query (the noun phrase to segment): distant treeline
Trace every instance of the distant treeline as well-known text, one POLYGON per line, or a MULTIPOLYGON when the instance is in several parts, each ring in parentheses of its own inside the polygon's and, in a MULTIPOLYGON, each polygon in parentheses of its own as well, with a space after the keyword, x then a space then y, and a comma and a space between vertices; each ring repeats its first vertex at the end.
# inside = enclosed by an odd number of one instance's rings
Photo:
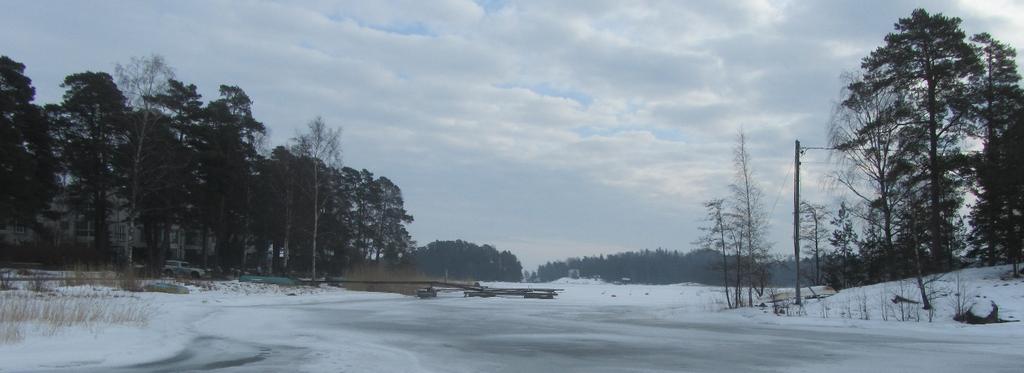
MULTIPOLYGON (((527 280, 534 282, 550 282, 567 276, 570 269, 579 270, 580 277, 600 279, 611 282, 628 278, 630 283, 654 284, 697 283, 712 285, 722 285, 723 281, 721 270, 722 255, 715 250, 699 249, 684 253, 660 248, 655 250, 648 249, 607 255, 591 256, 580 258, 571 258, 561 261, 549 262, 539 267, 537 271, 529 274, 527 280)), ((795 275, 795 264, 791 257, 784 260, 771 260, 765 263, 771 276, 771 285, 782 285, 791 283, 795 275)), ((801 264, 807 268, 814 268, 813 261, 805 260, 801 264)))
POLYGON ((454 279, 485 281, 504 281, 517 282, 521 280, 523 275, 523 268, 517 257, 509 251, 499 251, 491 245, 480 245, 460 240, 454 241, 436 241, 417 249, 413 252, 412 259, 419 271, 430 276, 454 279))
POLYGON ((608 281, 614 281, 629 278, 630 282, 650 284, 667 284, 689 282, 709 284, 720 284, 722 280, 721 275, 714 267, 714 263, 721 260, 720 254, 712 250, 697 250, 686 253, 658 248, 654 250, 646 250, 568 259, 563 261, 549 262, 539 267, 536 273, 531 275, 531 280, 546 282, 566 277, 570 269, 578 270, 581 277, 602 279, 608 281))

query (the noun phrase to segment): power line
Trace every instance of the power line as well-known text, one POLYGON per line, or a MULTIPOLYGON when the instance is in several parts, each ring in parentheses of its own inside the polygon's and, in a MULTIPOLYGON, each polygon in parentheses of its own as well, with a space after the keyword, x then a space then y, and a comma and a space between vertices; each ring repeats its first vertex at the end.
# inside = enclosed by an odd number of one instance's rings
POLYGON ((780 199, 781 199, 781 195, 784 189, 788 184, 791 175, 793 171, 793 167, 791 165, 787 170, 787 172, 784 177, 784 180, 779 189, 775 200, 770 211, 769 216, 774 216, 774 212, 780 199))

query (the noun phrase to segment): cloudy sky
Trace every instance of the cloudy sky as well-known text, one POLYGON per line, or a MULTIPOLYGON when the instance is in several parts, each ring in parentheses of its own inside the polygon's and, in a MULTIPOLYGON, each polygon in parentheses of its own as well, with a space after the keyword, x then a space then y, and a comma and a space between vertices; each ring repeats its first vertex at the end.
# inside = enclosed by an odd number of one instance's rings
MULTIPOLYGON (((793 139, 808 145, 823 145, 831 110, 840 90, 840 74, 858 68, 860 59, 880 44, 894 22, 918 7, 961 17, 968 34, 985 31, 1018 48, 1024 43, 1024 3, 995 1, 667 1, 663 2, 447 0, 443 1, 5 1, 0 16, 0 53, 26 64, 40 103, 59 102, 63 76, 84 70, 112 72, 114 64, 157 52, 174 67, 179 80, 198 85, 206 98, 214 98, 219 84, 239 85, 253 98, 255 115, 268 126, 273 144, 284 143, 317 114, 343 130, 345 164, 391 178, 404 190, 407 208, 417 219, 409 228, 417 242, 459 238, 511 250, 529 267, 567 257, 658 247, 689 250, 698 234, 702 200, 724 196, 731 177, 731 149, 740 128, 748 133, 757 175, 773 218, 772 235, 778 253, 790 252, 793 139)), ((828 154, 811 152, 806 157, 803 190, 813 200, 832 203, 840 194, 823 181, 828 154)))

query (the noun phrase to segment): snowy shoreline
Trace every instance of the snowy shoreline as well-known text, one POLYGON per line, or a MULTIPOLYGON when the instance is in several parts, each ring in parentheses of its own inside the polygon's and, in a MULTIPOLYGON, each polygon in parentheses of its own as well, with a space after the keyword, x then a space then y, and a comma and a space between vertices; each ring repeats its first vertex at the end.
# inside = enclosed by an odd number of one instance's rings
MULTIPOLYGON (((211 361, 176 362, 195 350, 222 351, 202 359, 217 359, 217 355, 241 357, 231 360, 264 364, 300 364, 299 370, 314 371, 344 367, 354 371, 438 371, 433 354, 471 357, 475 355, 456 351, 425 351, 432 335, 411 334, 425 341, 416 343, 393 336, 395 325, 404 326, 402 333, 428 326, 444 333, 462 328, 458 320, 491 319, 519 325, 548 325, 533 334, 561 331, 569 344, 580 338, 610 339, 616 345, 629 346, 645 343, 627 335, 648 333, 665 334, 676 328, 716 329, 728 326, 750 331, 755 338, 765 330, 792 330, 815 334, 834 334, 860 340, 863 334, 887 339, 960 340, 1010 339, 1009 344, 967 343, 959 349, 974 353, 1014 354, 1022 346, 1015 339, 1024 333, 1022 323, 969 326, 953 322, 946 301, 938 300, 934 322, 903 322, 840 316, 839 305, 863 292, 891 291, 892 283, 844 291, 832 297, 807 301, 804 317, 775 316, 769 309, 751 308, 721 312, 722 291, 717 287, 689 284, 665 285, 613 285, 590 281, 578 283, 561 282, 545 284, 496 283, 485 285, 508 287, 552 286, 565 289, 556 300, 499 298, 491 299, 465 299, 458 293, 442 294, 438 299, 424 300, 393 294, 358 292, 335 288, 290 288, 235 282, 219 282, 210 289, 191 288, 191 295, 110 291, 110 302, 145 302, 153 311, 146 325, 95 325, 87 327, 69 327, 48 335, 30 327, 21 342, 0 345, 0 371, 104 370, 113 368, 135 370, 197 369, 211 361), (624 342, 605 336, 589 337, 572 334, 576 323, 586 328, 619 330, 624 342), (403 358, 368 359, 386 352, 403 358), (819 317, 824 308, 834 310, 829 318, 819 317), (667 331, 649 331, 652 326, 667 331), (429 325, 416 324, 421 319, 429 325)), ((964 270, 961 276, 980 301, 996 301, 1002 318, 1020 319, 1024 310, 1024 281, 999 279, 1003 267, 964 270)), ((518 348, 554 348, 549 341, 497 328, 502 343, 516 341, 518 348)), ((951 275, 935 282, 935 292, 945 294, 951 275)), ((90 288, 59 288, 57 292, 88 292, 90 288)), ((460 340, 472 331, 443 337, 460 340)), ((483 330, 491 330, 491 324, 482 324, 483 330)), ((483 334, 474 338, 499 338, 483 334)))

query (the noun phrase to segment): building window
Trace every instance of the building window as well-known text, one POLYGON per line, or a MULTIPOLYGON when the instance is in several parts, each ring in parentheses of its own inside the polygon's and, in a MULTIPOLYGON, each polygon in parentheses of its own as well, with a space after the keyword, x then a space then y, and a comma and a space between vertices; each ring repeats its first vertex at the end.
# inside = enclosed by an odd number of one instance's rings
POLYGON ((188 245, 193 246, 198 245, 198 234, 196 231, 192 230, 186 230, 185 233, 185 244, 188 245))
POLYGON ((124 224, 117 224, 115 227, 115 240, 123 242, 123 241, 127 241, 127 232, 126 225, 124 224))
POLYGON ((94 226, 93 221, 87 219, 81 218, 76 222, 75 227, 75 232, 76 236, 81 237, 89 237, 94 236, 94 232, 95 230, 94 226))

